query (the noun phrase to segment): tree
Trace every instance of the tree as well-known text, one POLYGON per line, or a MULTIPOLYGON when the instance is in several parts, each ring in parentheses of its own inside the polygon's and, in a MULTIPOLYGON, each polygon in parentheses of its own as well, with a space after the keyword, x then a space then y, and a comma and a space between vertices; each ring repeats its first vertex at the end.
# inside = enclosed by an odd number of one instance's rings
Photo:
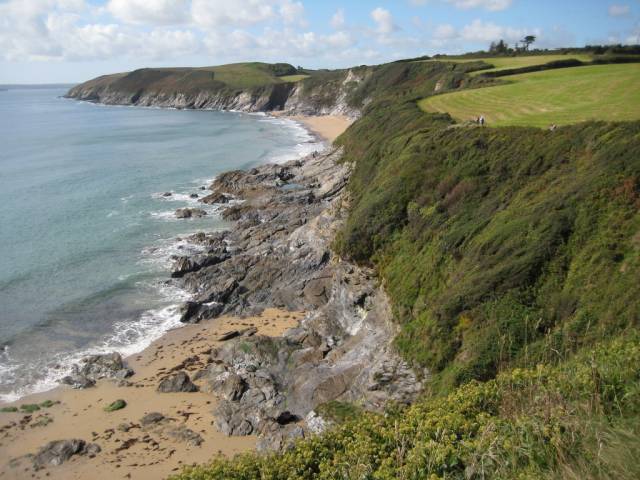
POLYGON ((508 44, 501 39, 497 42, 492 42, 490 46, 490 52, 493 53, 506 53, 508 50, 508 44))
POLYGON ((536 40, 536 36, 532 35, 527 35, 521 41, 524 45, 525 50, 529 50, 529 46, 535 42, 536 40))

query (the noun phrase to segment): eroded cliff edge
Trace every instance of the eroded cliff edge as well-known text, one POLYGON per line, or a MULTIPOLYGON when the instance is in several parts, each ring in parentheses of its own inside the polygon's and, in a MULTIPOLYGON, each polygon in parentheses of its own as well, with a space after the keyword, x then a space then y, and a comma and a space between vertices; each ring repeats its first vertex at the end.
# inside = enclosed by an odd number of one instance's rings
POLYGON ((319 420, 311 412, 320 405, 333 400, 357 402, 368 408, 380 409, 389 401, 410 403, 422 387, 416 375, 390 346, 398 327, 392 324, 388 299, 370 270, 343 261, 331 251, 330 245, 346 211, 343 204, 348 201, 345 189, 351 167, 340 162, 341 150, 333 150, 283 165, 267 165, 247 171, 232 171, 219 176, 211 187, 214 193, 206 201, 234 198, 222 215, 234 222, 229 231, 198 234, 190 238, 198 252, 175 260, 173 281, 193 292, 193 300, 182 306, 182 321, 191 322, 214 318, 222 314, 251 315, 269 306, 308 312, 300 326, 275 339, 244 332, 211 351, 209 367, 199 374, 221 398, 215 414, 218 427, 225 433, 236 435, 260 434, 262 448, 278 448, 318 427, 319 420))

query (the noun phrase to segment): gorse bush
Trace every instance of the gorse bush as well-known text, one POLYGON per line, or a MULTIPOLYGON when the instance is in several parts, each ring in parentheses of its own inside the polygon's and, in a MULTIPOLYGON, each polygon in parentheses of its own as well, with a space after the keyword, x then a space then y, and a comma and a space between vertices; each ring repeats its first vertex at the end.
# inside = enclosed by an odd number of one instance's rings
POLYGON ((216 458, 208 465, 186 469, 176 480, 252 479, 416 479, 545 478, 586 471, 591 472, 591 478, 633 479, 638 471, 637 464, 623 465, 618 459, 633 459, 640 451, 640 440, 619 421, 640 414, 640 343, 636 334, 628 338, 610 341, 591 351, 585 351, 560 367, 540 366, 529 369, 517 369, 484 383, 470 382, 444 397, 424 400, 408 408, 391 410, 385 414, 363 413, 321 436, 299 441, 291 451, 263 456, 245 454, 234 459, 216 458))

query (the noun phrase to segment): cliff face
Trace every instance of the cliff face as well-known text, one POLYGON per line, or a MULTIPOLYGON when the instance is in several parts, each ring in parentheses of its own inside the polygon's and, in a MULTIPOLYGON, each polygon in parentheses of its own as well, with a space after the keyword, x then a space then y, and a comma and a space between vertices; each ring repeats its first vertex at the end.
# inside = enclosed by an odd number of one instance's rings
POLYGON ((369 71, 365 69, 327 72, 318 75, 319 79, 314 76, 298 82, 283 81, 276 77, 270 81, 251 85, 241 79, 236 85, 217 80, 214 74, 194 69, 145 69, 128 73, 103 76, 73 87, 67 94, 68 98, 113 105, 126 105, 149 106, 190 109, 236 110, 245 112, 282 111, 292 114, 320 115, 335 114, 359 117, 359 109, 349 102, 349 93, 368 76, 369 71))

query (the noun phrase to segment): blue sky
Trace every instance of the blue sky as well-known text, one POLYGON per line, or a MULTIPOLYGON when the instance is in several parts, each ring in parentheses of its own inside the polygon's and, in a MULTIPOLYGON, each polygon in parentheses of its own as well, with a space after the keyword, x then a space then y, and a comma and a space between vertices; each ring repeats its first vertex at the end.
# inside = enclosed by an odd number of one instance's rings
POLYGON ((327 68, 379 63, 400 58, 434 53, 458 53, 486 48, 491 41, 503 38, 510 44, 528 34, 537 35, 540 47, 581 46, 585 44, 640 43, 640 0, 398 0, 394 1, 298 0, 0 0, 0 83, 77 82, 103 74, 149 66, 198 66, 250 60, 283 61, 311 68, 327 68))

